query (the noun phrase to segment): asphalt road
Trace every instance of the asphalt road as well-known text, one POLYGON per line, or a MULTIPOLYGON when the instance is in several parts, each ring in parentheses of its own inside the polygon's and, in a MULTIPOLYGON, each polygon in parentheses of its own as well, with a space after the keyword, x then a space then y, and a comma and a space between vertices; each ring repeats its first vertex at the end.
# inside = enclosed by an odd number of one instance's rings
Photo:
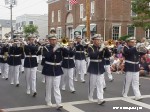
MULTIPOLYGON (((15 87, 15 85, 10 85, 10 82, 0 78, 0 108, 5 110, 7 112, 122 112, 120 111, 127 112, 150 112, 150 78, 140 78, 141 87, 140 88, 143 99, 142 101, 137 101, 133 100, 134 96, 132 89, 131 87, 129 93, 129 98, 124 98, 121 96, 122 90, 123 85, 124 75, 118 74, 113 74, 115 80, 113 82, 109 82, 107 77, 106 75, 106 80, 107 88, 105 91, 104 95, 106 102, 105 104, 101 106, 97 104, 96 100, 92 103, 88 101, 88 75, 84 76, 86 77, 86 83, 76 82, 75 83, 76 94, 72 94, 67 87, 66 91, 61 91, 62 97, 63 109, 61 110, 57 110, 56 107, 54 97, 52 94, 52 99, 53 107, 49 107, 44 104, 46 104, 45 99, 45 85, 42 81, 42 76, 40 72, 41 70, 41 66, 39 66, 39 71, 37 71, 37 97, 33 98, 31 95, 27 95, 26 93, 26 89, 25 74, 20 73, 20 87, 15 87), (114 108, 117 107, 118 109, 114 108)), ((96 99, 96 91, 94 94, 94 99, 96 99)))

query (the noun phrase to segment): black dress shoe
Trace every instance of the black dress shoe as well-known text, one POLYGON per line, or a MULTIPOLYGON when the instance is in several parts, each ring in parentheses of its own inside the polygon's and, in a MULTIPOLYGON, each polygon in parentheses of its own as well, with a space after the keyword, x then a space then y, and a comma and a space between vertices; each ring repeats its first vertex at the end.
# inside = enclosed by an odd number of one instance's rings
POLYGON ((106 87, 104 87, 103 89, 105 92, 106 88, 106 87))
POLYGON ((1 72, 0 74, 1 76, 1 72))
POLYGON ((70 92, 73 94, 75 94, 76 91, 75 90, 70 92))
POLYGON ((81 83, 85 83, 87 81, 81 81, 81 83))
POLYGON ((7 78, 4 80, 8 80, 8 78, 7 78))
POLYGON ((33 94, 33 97, 36 97, 37 93, 35 91, 33 94))
POLYGON ((57 107, 57 110, 59 110, 63 108, 63 106, 61 105, 57 107))
POLYGON ((111 80, 109 81, 112 82, 115 80, 113 79, 111 80))
POLYGON ((16 84, 16 87, 19 87, 19 84, 16 84))

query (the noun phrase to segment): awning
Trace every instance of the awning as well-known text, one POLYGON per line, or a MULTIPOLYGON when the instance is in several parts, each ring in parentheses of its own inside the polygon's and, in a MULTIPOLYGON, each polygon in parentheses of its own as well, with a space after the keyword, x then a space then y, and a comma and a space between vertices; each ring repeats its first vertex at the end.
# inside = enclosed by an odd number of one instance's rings
MULTIPOLYGON (((91 33, 92 31, 96 31, 96 24, 90 24, 90 29, 91 33)), ((87 28, 84 28, 83 32, 86 32, 87 30, 87 28)))
POLYGON ((74 32, 79 32, 83 31, 83 30, 85 27, 85 25, 79 25, 75 28, 74 32))

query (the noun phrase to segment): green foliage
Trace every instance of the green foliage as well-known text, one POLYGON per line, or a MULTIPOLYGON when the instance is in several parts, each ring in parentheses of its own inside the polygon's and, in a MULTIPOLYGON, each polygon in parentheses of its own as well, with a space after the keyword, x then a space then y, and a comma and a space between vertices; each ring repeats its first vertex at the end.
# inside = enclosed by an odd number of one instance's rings
POLYGON ((119 40, 123 40, 124 41, 131 36, 127 35, 124 35, 126 36, 121 36, 119 39, 119 40))
POLYGON ((131 0, 133 1, 132 4, 132 11, 138 15, 132 18, 133 20, 133 25, 136 27, 142 27, 144 30, 149 29, 150 29, 150 8, 149 4, 150 0, 131 0))
POLYGON ((29 25, 25 25, 23 28, 23 32, 24 32, 26 37, 31 34, 38 34, 38 27, 35 25, 31 25, 33 24, 29 25))

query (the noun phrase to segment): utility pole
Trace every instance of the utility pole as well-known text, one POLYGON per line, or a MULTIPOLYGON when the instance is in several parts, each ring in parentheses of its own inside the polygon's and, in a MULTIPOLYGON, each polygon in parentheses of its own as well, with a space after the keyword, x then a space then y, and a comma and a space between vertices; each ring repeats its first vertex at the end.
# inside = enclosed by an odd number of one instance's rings
POLYGON ((106 17, 107 9, 106 11, 107 5, 107 1, 105 0, 105 3, 104 8, 105 6, 104 11, 104 42, 106 39, 106 17))
POLYGON ((90 0, 86 0, 86 30, 87 28, 86 35, 87 39, 90 40, 90 0))
POLYGON ((10 21, 11 35, 10 35, 12 39, 13 37, 13 29, 12 16, 12 10, 15 5, 17 5, 17 0, 5 0, 5 5, 7 5, 10 10, 10 21))

